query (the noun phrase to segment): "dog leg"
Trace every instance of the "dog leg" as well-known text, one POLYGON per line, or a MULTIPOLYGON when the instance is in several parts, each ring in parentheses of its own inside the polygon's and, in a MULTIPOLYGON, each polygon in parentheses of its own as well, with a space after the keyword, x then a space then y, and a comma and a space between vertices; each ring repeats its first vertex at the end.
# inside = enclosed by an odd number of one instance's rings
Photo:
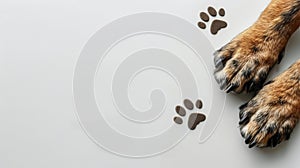
POLYGON ((214 75, 221 88, 227 92, 233 91, 237 93, 244 91, 248 92, 260 90, 269 72, 274 65, 281 60, 284 52, 284 49, 291 35, 296 31, 300 24, 300 0, 272 0, 271 2, 258 19, 253 25, 233 39, 232 41, 214 53, 215 70, 214 75))
POLYGON ((260 147, 274 147, 281 142, 285 140, 288 140, 292 131, 299 119, 300 115, 300 60, 299 60, 288 69, 273 80, 267 83, 258 93, 252 100, 245 104, 240 107, 240 127, 241 133, 245 140, 246 144, 249 144, 249 147, 257 146, 260 147))

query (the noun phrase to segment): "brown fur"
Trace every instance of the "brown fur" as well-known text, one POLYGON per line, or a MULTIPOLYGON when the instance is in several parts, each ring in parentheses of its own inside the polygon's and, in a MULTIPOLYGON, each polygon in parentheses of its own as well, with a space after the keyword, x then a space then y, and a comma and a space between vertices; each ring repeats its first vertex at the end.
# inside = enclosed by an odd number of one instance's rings
POLYGON ((298 28, 300 24, 300 0, 272 0, 268 7, 264 11, 259 18, 253 25, 233 39, 233 40, 216 52, 214 60, 216 68, 214 74, 217 81, 226 92, 234 92, 239 93, 244 92, 259 91, 254 98, 240 108, 240 125, 241 133, 249 147, 258 146, 258 147, 275 146, 284 140, 288 139, 300 116, 300 60, 295 63, 286 71, 264 86, 262 86, 269 72, 275 64, 280 62, 283 55, 285 47, 290 37, 298 28))

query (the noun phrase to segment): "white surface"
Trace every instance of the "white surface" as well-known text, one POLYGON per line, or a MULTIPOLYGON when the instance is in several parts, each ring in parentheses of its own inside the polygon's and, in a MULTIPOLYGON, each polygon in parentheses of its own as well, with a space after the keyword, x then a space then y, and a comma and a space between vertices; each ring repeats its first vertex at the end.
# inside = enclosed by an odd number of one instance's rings
MULTIPOLYGON (((0 167, 70 167, 74 168, 91 167, 150 167, 237 167, 299 167, 300 131, 296 129, 288 143, 281 144, 278 148, 265 150, 257 149, 249 149, 244 144, 237 127, 238 117, 237 107, 248 98, 240 96, 229 95, 223 117, 219 126, 211 138, 202 145, 197 142, 199 132, 195 131, 190 133, 184 140, 171 150, 158 156, 141 159, 134 159, 117 156, 102 149, 89 139, 82 129, 77 119, 74 106, 72 88, 73 74, 76 62, 84 45, 93 34, 102 27, 112 21, 123 16, 140 12, 151 11, 173 14, 185 19, 195 25, 199 20, 198 15, 200 11, 206 10, 207 6, 224 7, 226 11, 225 20, 229 23, 229 27, 222 31, 216 36, 211 36, 208 30, 203 31, 215 48, 219 47, 255 21, 261 11, 262 11, 269 1, 236 1, 232 0, 211 2, 196 0, 191 1, 169 0, 140 0, 82 1, 18 0, 1 0, 0 5, 0 110, 0 167)), ((274 72, 280 72, 296 59, 299 52, 297 45, 300 41, 300 35, 298 31, 292 39, 288 46, 286 56, 282 61, 281 65, 275 67, 274 72)))

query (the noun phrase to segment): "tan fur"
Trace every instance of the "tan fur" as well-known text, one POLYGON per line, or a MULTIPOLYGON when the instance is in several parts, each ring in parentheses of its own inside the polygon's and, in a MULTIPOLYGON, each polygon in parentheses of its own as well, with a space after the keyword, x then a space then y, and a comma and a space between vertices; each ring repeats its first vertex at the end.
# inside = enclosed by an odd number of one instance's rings
POLYGON ((288 139, 292 131, 300 117, 300 60, 295 63, 291 67, 268 84, 263 87, 263 84, 269 72, 276 63, 280 61, 280 56, 292 34, 297 30, 300 24, 300 0, 272 0, 268 7, 265 9, 257 21, 249 28, 237 36, 230 42, 215 53, 214 59, 216 68, 214 74, 217 81, 225 91, 230 92, 232 91, 238 93, 242 92, 259 91, 256 96, 240 108, 240 125, 241 133, 249 147, 258 146, 258 147, 275 146, 284 140, 288 139))
POLYGON ((259 92, 251 101, 255 102, 254 105, 248 106, 241 111, 243 113, 252 113, 250 120, 246 125, 241 124, 241 130, 246 138, 249 135, 256 138, 252 140, 255 141, 257 146, 263 147, 267 144, 269 139, 278 132, 281 134, 280 142, 287 138, 283 130, 285 127, 294 128, 300 116, 300 85, 299 81, 300 73, 300 61, 297 61, 293 66, 283 73, 274 79, 274 81, 262 88, 259 92), (266 129, 271 125, 269 124, 275 124, 274 131, 267 133, 266 129), (257 117, 265 115, 265 119, 258 122, 257 117))

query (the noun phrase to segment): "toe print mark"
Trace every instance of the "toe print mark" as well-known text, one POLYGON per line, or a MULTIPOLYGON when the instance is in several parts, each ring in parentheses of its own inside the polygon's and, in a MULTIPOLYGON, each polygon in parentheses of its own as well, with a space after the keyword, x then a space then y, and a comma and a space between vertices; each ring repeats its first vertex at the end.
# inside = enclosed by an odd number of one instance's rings
POLYGON ((225 17, 225 11, 222 7, 219 11, 219 15, 223 17, 224 15, 225 17))
POLYGON ((183 122, 182 118, 178 117, 174 117, 174 119, 173 119, 176 124, 182 124, 183 122))
POLYGON ((208 22, 209 21, 209 17, 205 12, 201 12, 200 15, 200 17, 203 21, 208 22))
MULTIPOLYGON (((201 100, 197 100, 195 103, 195 104, 190 100, 189 99, 185 99, 183 102, 184 107, 183 107, 179 105, 178 104, 175 108, 176 113, 180 116, 175 116, 173 119, 174 122, 179 125, 183 123, 183 121, 182 116, 183 118, 186 114, 186 109, 191 110, 193 110, 195 106, 198 110, 202 109, 203 105, 203 104, 201 100)), ((197 126, 202 122, 206 120, 206 116, 203 114, 198 112, 194 112, 189 115, 187 124, 189 129, 192 130, 196 129, 197 126)))
MULTIPOLYGON (((217 12, 215 8, 209 6, 207 10, 208 14, 206 12, 202 12, 200 13, 200 17, 202 21, 200 22, 198 22, 198 27, 202 29, 206 29, 207 26, 206 26, 210 19, 209 14, 212 17, 216 17, 218 14, 220 17, 224 17, 225 15, 225 10, 222 8, 217 12)), ((225 21, 217 19, 213 19, 212 24, 211 22, 210 28, 211 34, 216 35, 220 30, 225 28, 227 27, 227 23, 225 21)))
POLYGON ((212 16, 214 17, 217 16, 217 11, 212 7, 208 7, 208 13, 212 16))
POLYGON ((180 106, 176 106, 175 110, 177 113, 178 114, 181 116, 185 116, 186 114, 186 112, 184 108, 180 106))
POLYGON ((185 98, 184 103, 185 107, 190 110, 193 110, 194 106, 192 102, 190 100, 186 99, 185 98))
POLYGON ((198 109, 202 109, 202 107, 203 105, 201 100, 197 100, 195 104, 198 109))

